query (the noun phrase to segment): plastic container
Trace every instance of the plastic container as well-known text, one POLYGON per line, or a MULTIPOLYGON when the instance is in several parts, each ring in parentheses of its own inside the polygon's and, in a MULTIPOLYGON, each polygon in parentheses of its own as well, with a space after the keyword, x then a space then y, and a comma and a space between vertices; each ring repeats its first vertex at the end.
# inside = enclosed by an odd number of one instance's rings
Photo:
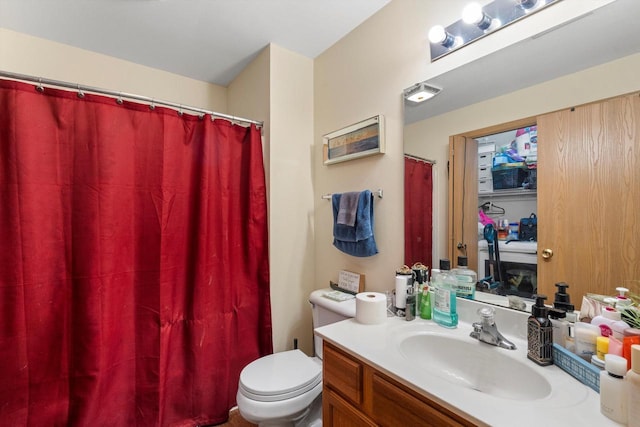
POLYGON ((474 299, 477 281, 477 273, 474 271, 468 268, 468 260, 466 256, 458 256, 458 267, 450 271, 456 278, 457 283, 455 288, 456 294, 459 297, 470 299, 474 299))
POLYGON ((599 327, 601 336, 610 337, 613 333, 612 325, 613 327, 614 322, 621 321, 621 314, 612 307, 604 307, 601 314, 595 317, 591 320, 591 324, 599 327))
POLYGON ((580 322, 575 322, 575 354, 589 362, 591 361, 591 357, 596 354, 597 348, 596 344, 598 336, 601 336, 599 327, 588 323, 580 322))
POLYGON ((435 286, 432 303, 432 319, 441 326, 449 328, 453 328, 457 327, 458 321, 455 286, 457 286, 457 279, 449 272, 450 264, 448 260, 440 260, 440 269, 435 286))
POLYGON ((622 424, 626 424, 628 415, 627 412, 627 395, 625 392, 625 384, 623 380, 627 370, 627 361, 623 357, 607 354, 605 357, 605 371, 600 372, 600 408, 602 414, 615 421, 622 424))
POLYGON ((423 319, 430 320, 432 317, 432 304, 431 302, 432 292, 429 286, 426 283, 423 287, 421 300, 420 301, 420 317, 423 319))
POLYGON ((631 427, 640 427, 640 345, 633 345, 631 348, 631 368, 626 374, 625 379, 627 394, 628 426, 631 427))

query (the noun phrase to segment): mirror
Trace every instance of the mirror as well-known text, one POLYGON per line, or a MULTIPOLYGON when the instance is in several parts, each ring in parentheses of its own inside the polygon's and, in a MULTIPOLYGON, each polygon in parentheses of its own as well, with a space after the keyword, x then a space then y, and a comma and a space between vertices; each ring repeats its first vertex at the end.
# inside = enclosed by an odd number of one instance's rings
MULTIPOLYGON (((425 82, 443 89, 437 97, 416 106, 405 105, 404 147, 406 154, 437 161, 434 168, 433 259, 423 263, 433 266, 439 258, 450 258, 454 266, 456 261, 448 249, 457 245, 447 217, 455 201, 449 198, 448 167, 450 143, 467 139, 458 155, 475 157, 473 169, 464 169, 458 178, 471 183, 467 188, 478 185, 477 142, 470 141, 507 131, 536 124, 536 116, 558 110, 571 103, 578 105, 617 96, 636 89, 606 89, 596 94, 585 96, 585 91, 563 91, 567 87, 600 87, 604 78, 612 82, 611 78, 580 71, 603 64, 615 75, 623 65, 616 60, 640 52, 640 40, 636 37, 629 43, 627 26, 616 25, 640 6, 632 2, 613 2, 539 37, 531 38, 429 79, 425 82), (606 41, 608 45, 624 45, 626 50, 613 53, 594 36, 601 30, 606 32, 607 27, 621 30, 606 41), (565 75, 564 86, 554 85, 554 80, 565 75)), ((575 282, 588 292, 611 294, 616 287, 610 282, 623 282, 617 278, 592 273, 590 277, 575 282)), ((524 218, 541 207, 536 205, 536 210, 523 207, 522 211, 505 216, 510 220, 524 218)), ((477 265, 479 253, 477 248, 467 247, 470 265, 477 265), (470 261, 475 256, 475 264, 470 261)), ((594 265, 592 255, 589 251, 576 265, 594 265)), ((477 221, 463 223, 463 212, 453 212, 468 229, 475 228, 477 221)), ((511 208, 505 200, 492 197, 493 202, 506 210, 511 208)), ((572 301, 579 305, 582 293, 570 290, 572 301)), ((558 276, 557 271, 549 271, 547 286, 553 287, 553 278, 558 276)), ((613 247, 605 253, 618 254, 623 252, 620 247, 613 247)), ((549 117, 548 124, 558 127, 562 122, 549 117)), ((633 267, 624 266, 630 278, 635 278, 633 267)), ((492 297, 490 302, 508 306, 507 300, 497 301, 492 297)), ((547 290, 548 302, 552 302, 553 293, 547 290)), ((475 212, 482 203, 473 203, 475 212)))

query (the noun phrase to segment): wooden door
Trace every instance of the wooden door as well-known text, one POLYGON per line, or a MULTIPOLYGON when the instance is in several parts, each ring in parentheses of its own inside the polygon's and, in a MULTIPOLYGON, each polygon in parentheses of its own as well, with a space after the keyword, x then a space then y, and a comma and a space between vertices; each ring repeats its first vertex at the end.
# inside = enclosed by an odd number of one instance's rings
POLYGON ((450 138, 449 167, 449 204, 448 245, 449 251, 448 256, 451 261, 451 268, 457 267, 457 257, 461 255, 467 255, 469 268, 478 271, 478 191, 478 182, 477 161, 478 151, 476 139, 457 135, 450 138))
MULTIPOLYGON (((589 292, 613 296, 616 286, 631 284, 628 280, 640 279, 640 98, 638 93, 538 116, 538 292, 548 296, 548 303, 552 302, 555 291, 554 284, 561 281, 567 282, 576 308, 580 308, 581 296, 589 292)), ((636 284, 635 293, 640 293, 636 284)))

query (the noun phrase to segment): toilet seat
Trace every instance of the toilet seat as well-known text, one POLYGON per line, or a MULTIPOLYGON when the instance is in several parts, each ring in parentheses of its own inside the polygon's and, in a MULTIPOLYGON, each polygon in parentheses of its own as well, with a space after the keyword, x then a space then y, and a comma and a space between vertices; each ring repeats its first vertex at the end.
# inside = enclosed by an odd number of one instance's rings
POLYGON ((253 361, 242 370, 239 383, 239 392, 250 399, 263 402, 271 402, 289 399, 302 395, 317 386, 322 380, 322 371, 320 366, 299 349, 272 354, 253 361))

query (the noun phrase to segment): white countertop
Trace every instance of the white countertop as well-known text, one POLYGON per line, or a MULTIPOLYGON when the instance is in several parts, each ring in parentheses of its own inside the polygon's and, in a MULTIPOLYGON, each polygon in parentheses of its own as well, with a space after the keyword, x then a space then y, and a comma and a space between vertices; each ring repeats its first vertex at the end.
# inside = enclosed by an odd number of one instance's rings
MULTIPOLYGON (((526 322, 529 314, 496 307, 496 323, 500 332, 518 346, 517 350, 508 350, 485 344, 468 336, 472 329, 471 322, 479 320, 475 310, 483 304, 474 301, 458 299, 459 326, 455 329, 446 329, 429 320, 417 319, 410 321, 394 317, 379 325, 367 325, 358 323, 354 318, 314 329, 316 334, 382 371, 393 378, 443 405, 467 414, 480 422, 493 426, 557 426, 578 425, 582 427, 593 426, 613 426, 620 425, 600 414, 599 394, 554 365, 542 367, 527 359, 526 322), (419 332, 426 332, 451 335, 458 339, 467 341, 473 345, 486 346, 489 350, 510 357, 530 366, 550 383, 552 390, 550 394, 542 399, 525 401, 501 398, 450 382, 429 367, 429 355, 425 355, 424 363, 412 364, 399 350, 399 343, 402 338, 419 332)), ((474 359, 467 362, 473 364, 474 359)))

